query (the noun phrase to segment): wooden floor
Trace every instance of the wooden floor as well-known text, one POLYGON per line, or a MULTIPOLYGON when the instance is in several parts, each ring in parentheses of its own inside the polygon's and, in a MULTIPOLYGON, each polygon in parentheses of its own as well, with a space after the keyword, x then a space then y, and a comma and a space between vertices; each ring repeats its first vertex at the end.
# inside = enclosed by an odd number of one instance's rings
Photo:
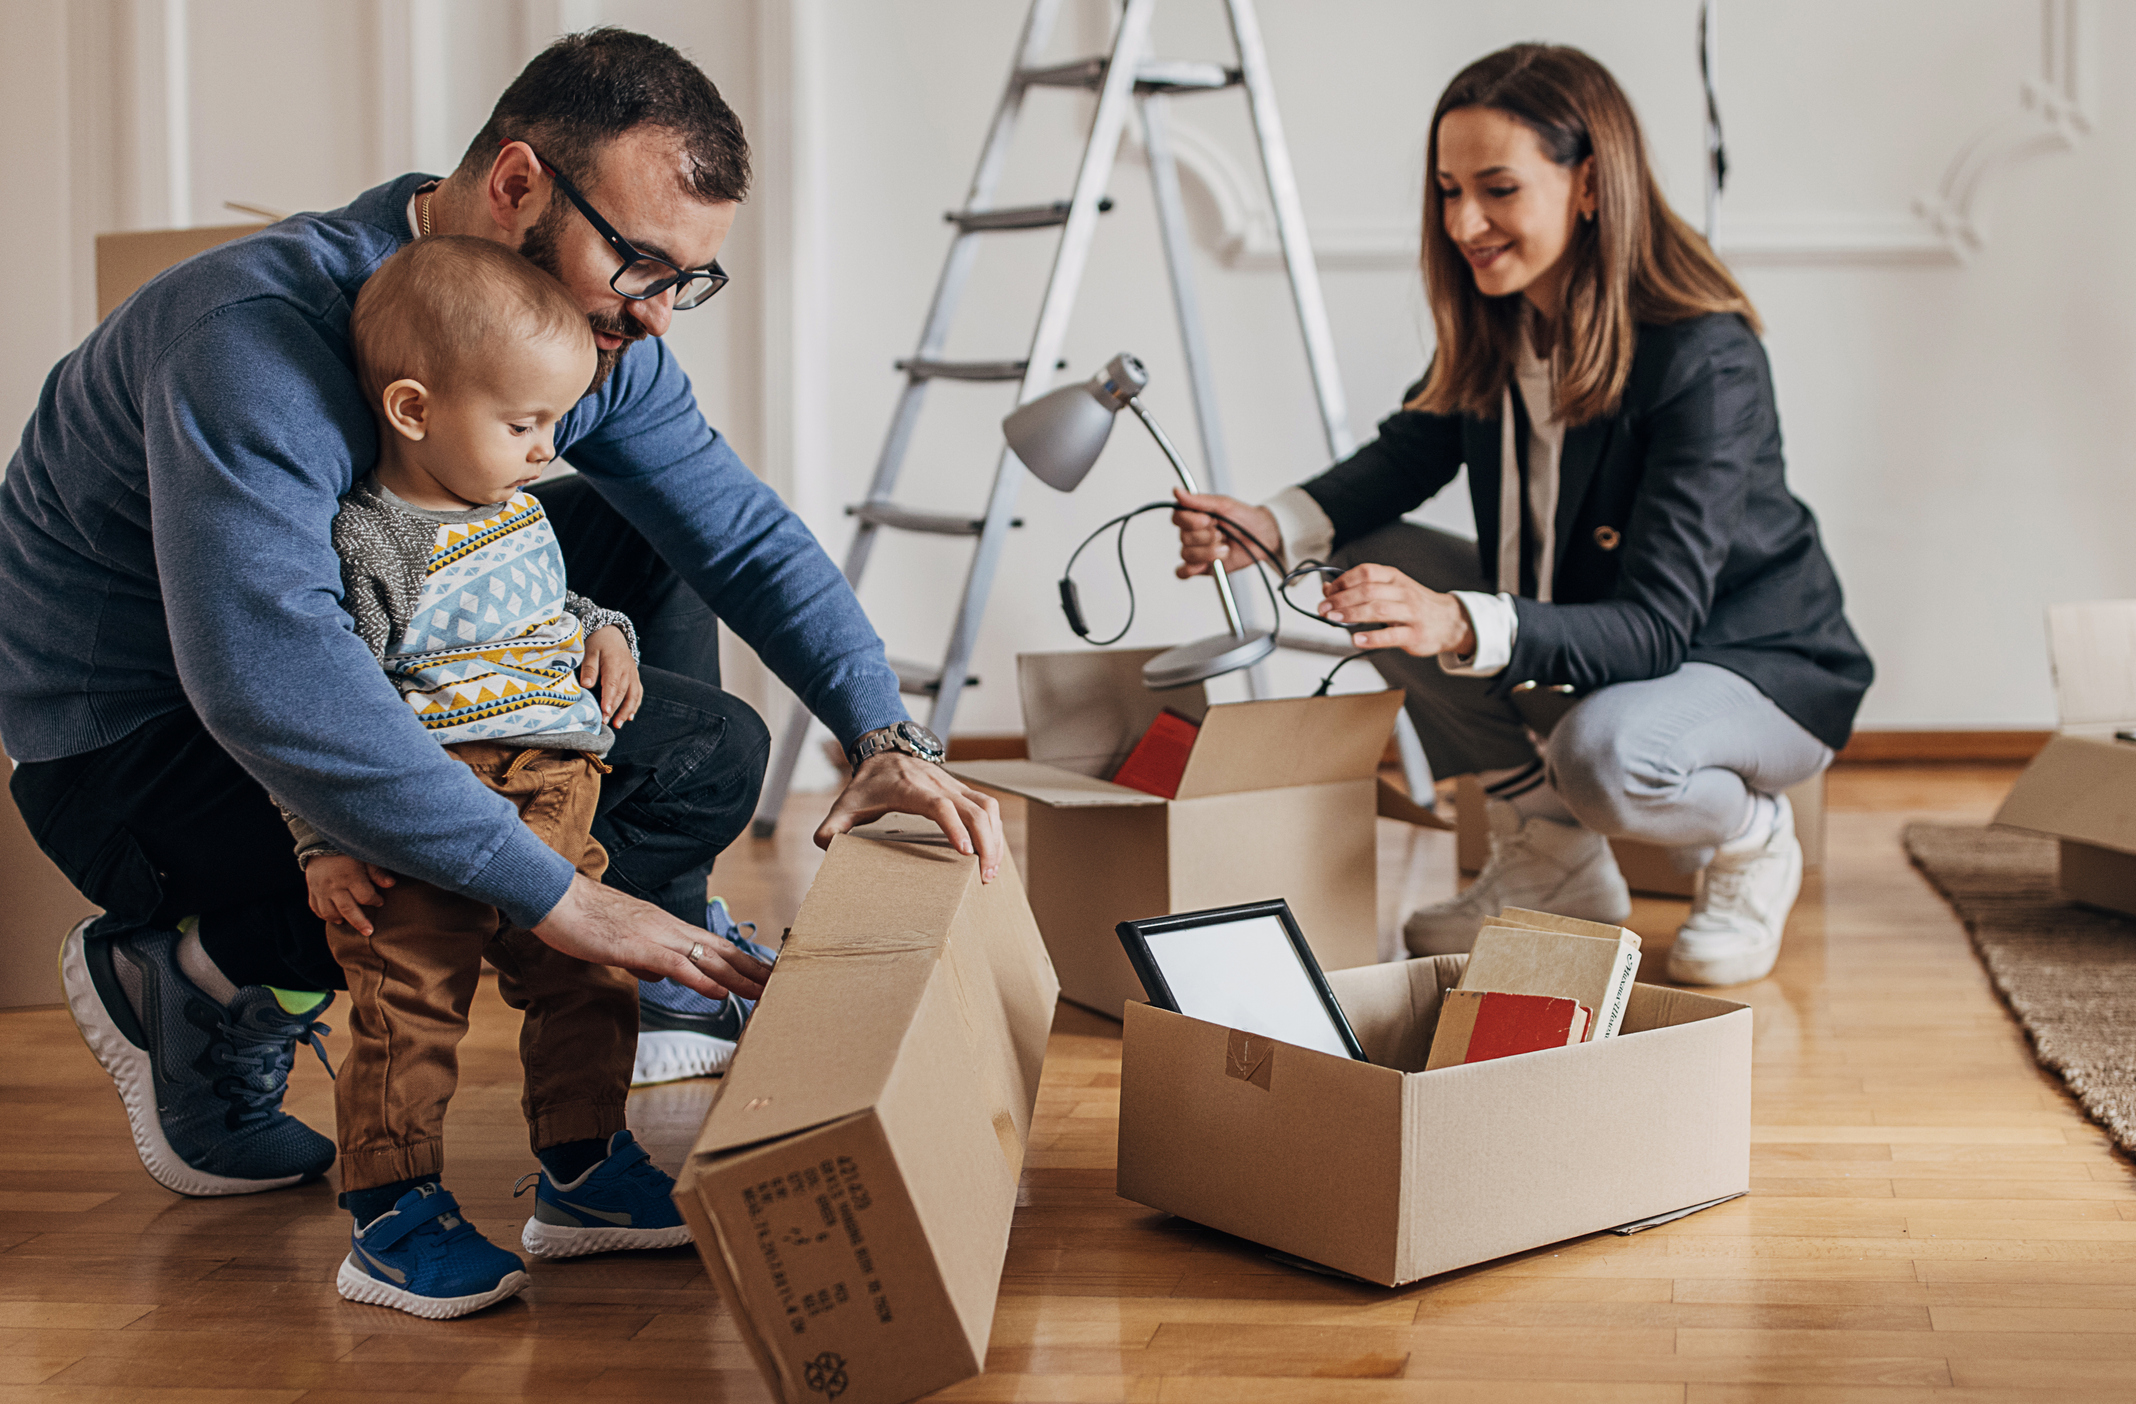
MULTIPOLYGON (((2032 1060, 1946 909, 1902 858, 1896 833, 1909 815, 1984 818, 2013 770, 1859 768, 1833 776, 1830 868, 1804 892, 1776 975, 1740 993, 1757 1008, 1753 1195, 1640 1236, 1581 1239, 1395 1292, 1361 1287, 1280 1267, 1253 1247, 1120 1201, 1111 1190, 1119 1053, 1116 1026, 1066 1007, 1056 1025, 986 1375, 941 1396, 964 1400, 1290 1401, 1294 1400, 1861 1401, 2136 1399, 2136 1175, 2032 1060)), ((688 1250, 537 1265, 522 1299, 468 1320, 438 1324, 341 1302, 330 1284, 346 1235, 328 1185, 234 1200, 184 1200, 156 1188, 135 1163, 117 1099, 59 1010, 0 1013, 0 1400, 287 1401, 535 1397, 692 1401, 766 1398, 688 1250)), ((479 1225, 509 1244, 524 1216, 507 1187, 532 1162, 521 1139, 510 1016, 486 988, 449 1128, 449 1183, 479 1225)), ((816 857, 806 838, 822 800, 801 796, 777 841, 741 844, 714 884, 775 932, 793 913, 816 857)), ((1447 841, 1382 823, 1384 913, 1451 888, 1447 841)), ((710 1094, 704 1082, 650 1089, 632 1099, 633 1125, 670 1168, 688 1144, 710 1094)), ((328 1080, 308 1058, 295 1075, 290 1108, 321 1128, 331 1123, 328 1080)), ((1643 901, 1633 923, 1659 956, 1683 906, 1643 901)))

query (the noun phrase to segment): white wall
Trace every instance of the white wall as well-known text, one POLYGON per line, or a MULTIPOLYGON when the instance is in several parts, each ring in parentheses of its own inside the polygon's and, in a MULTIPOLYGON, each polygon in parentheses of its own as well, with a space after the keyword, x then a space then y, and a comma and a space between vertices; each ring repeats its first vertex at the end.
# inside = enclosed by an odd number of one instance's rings
MULTIPOLYGON (((1722 0, 1720 79, 1734 169, 1720 241, 1766 315, 1795 488, 1820 513, 1860 631, 1883 672, 1862 720, 1885 727, 2041 726, 2052 722, 2039 615, 2056 599, 2136 594, 2136 572, 2120 539, 2130 493, 2123 408, 2132 368, 2129 154, 2136 116, 2113 77, 2136 53, 2136 15, 2088 0, 1795 0, 1785 6, 1722 0)), ((760 182, 725 258, 736 284, 674 333, 708 414, 840 555, 851 532, 842 507, 862 495, 941 257, 1022 16, 1014 0, 375 0, 341 6, 231 0, 7 0, 0 54, 1 169, 19 202, 0 232, 10 335, 0 347, 0 423, 22 423, 45 373, 92 317, 91 236, 105 229, 230 221, 228 198, 284 209, 330 207, 391 173, 450 165, 518 64, 553 33, 603 20, 649 29, 694 54, 744 116, 757 151, 760 182)), ((1697 216, 1701 114, 1694 59, 1695 0, 1626 3, 1261 0, 1274 73, 1323 274, 1354 430, 1365 437, 1428 356, 1429 327, 1413 273, 1423 125, 1443 82, 1471 57, 1520 37, 1579 43, 1613 67, 1639 106, 1672 199, 1697 216)), ((1227 93, 1174 105, 1200 160, 1188 190, 1223 420, 1239 491, 1264 496, 1326 461, 1238 96, 1227 93)), ((1078 646, 1059 618, 1053 583, 1071 545, 1106 515, 1163 492, 1163 464, 1133 425, 1123 425, 1104 461, 1072 498, 1030 484, 958 730, 1016 731, 1013 654, 1078 646)), ((1153 409, 1198 460, 1143 167, 1128 149, 1066 351, 1077 377, 1128 347, 1151 363, 1153 409)), ((976 510, 991 472, 1007 387, 938 386, 910 460, 909 501, 976 510)), ((887 540, 862 595, 896 653, 939 653, 969 548, 937 539, 887 540)), ((1051 252, 1048 233, 999 238, 974 279, 952 353, 1020 356, 1051 252)), ((1064 195, 1091 103, 1081 95, 1035 94, 1004 201, 1064 195)), ((1163 527, 1145 520, 1133 545, 1144 610, 1131 642, 1171 642, 1218 626, 1206 584, 1169 581, 1163 527)), ((1155 33, 1165 54, 1229 58, 1219 0, 1167 0, 1155 33)), ((1063 57, 1103 46, 1109 0, 1067 0, 1056 46, 1063 57)), ((1114 619, 1119 593, 1097 551, 1079 569, 1092 615, 1114 619)), ((774 690, 737 656, 734 685, 768 707, 774 690)), ((1458 527, 1468 516, 1458 492, 1424 515, 1458 527)), ((1279 671, 1302 687, 1319 665, 1292 655, 1279 671)))

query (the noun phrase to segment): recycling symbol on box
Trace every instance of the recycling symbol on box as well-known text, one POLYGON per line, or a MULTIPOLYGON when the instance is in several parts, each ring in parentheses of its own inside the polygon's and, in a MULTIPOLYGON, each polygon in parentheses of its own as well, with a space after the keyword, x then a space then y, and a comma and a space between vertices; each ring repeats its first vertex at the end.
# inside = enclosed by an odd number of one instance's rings
POLYGON ((844 1358, 835 1352, 825 1351, 803 1365, 804 1381, 810 1390, 824 1394, 827 1399, 835 1399, 846 1390, 849 1382, 844 1358))

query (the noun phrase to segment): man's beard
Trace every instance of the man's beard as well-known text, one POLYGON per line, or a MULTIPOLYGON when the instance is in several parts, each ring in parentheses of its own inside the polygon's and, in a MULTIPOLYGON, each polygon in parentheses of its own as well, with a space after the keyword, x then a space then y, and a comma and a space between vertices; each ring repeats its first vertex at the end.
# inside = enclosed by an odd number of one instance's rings
MULTIPOLYGON (((566 200, 552 196, 550 206, 525 235, 519 253, 537 267, 563 281, 559 247, 562 228, 575 212, 566 200)), ((595 332, 621 339, 624 344, 611 350, 597 347, 597 370, 586 392, 590 395, 600 390, 631 345, 648 335, 647 330, 633 319, 618 315, 588 313, 588 323, 595 332)))

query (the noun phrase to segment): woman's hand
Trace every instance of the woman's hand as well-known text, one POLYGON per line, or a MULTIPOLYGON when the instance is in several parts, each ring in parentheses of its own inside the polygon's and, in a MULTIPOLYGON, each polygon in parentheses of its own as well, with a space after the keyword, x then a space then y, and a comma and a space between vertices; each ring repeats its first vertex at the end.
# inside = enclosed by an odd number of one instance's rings
POLYGON ((587 636, 584 660, 579 675, 582 686, 592 690, 598 684, 601 711, 604 721, 618 728, 634 717, 643 699, 644 690, 639 671, 623 631, 615 625, 607 625, 587 636))
POLYGON ((1282 552, 1281 530, 1272 511, 1225 496, 1213 494, 1189 494, 1175 487, 1173 496, 1179 505, 1172 515, 1173 524, 1180 529, 1182 565, 1175 572, 1181 580, 1208 572, 1211 563, 1221 560, 1227 572, 1246 568, 1259 553, 1246 546, 1225 540, 1207 513, 1218 513, 1243 527, 1273 551, 1282 552))
POLYGON ((1461 603, 1448 594, 1431 591, 1390 566, 1365 563, 1326 583, 1319 613, 1333 624, 1381 623, 1384 627, 1351 634, 1351 642, 1361 650, 1398 649, 1425 658, 1449 652, 1466 657, 1476 648, 1475 632, 1461 603))

